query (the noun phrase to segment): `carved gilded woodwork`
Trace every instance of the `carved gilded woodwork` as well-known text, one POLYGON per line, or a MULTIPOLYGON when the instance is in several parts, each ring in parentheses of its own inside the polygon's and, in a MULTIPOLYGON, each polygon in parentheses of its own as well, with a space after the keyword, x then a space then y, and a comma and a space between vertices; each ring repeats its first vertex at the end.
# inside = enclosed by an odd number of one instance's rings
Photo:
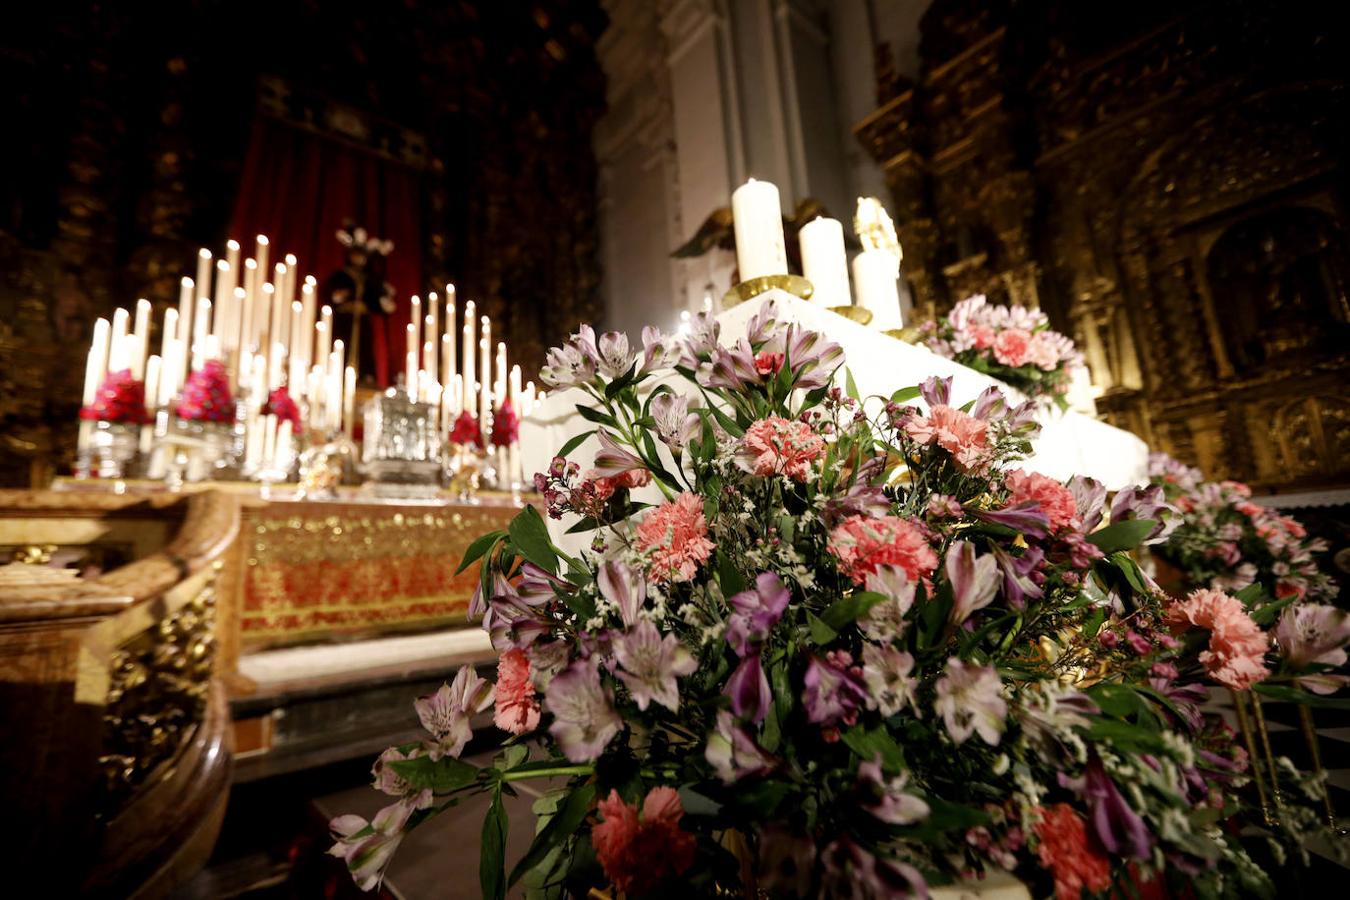
POLYGON ((1346 376, 1350 358, 1350 290, 1344 127, 1348 107, 1343 38, 1298 26, 1300 4, 1194 2, 1106 11, 1060 0, 1025 3, 936 0, 922 22, 920 78, 890 94, 854 131, 886 171, 906 252, 906 273, 920 314, 940 313, 970 293, 1045 308, 1058 327, 1074 335, 1103 393, 1098 406, 1107 418, 1216 476, 1241 478, 1265 487, 1326 485, 1350 480, 1350 457, 1345 452, 1346 376))

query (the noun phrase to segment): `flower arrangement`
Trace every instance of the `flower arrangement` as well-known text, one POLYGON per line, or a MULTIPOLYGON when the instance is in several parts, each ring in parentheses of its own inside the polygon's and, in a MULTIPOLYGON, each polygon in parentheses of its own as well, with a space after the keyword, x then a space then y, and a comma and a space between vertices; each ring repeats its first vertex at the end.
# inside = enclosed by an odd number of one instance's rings
POLYGON ((510 401, 506 400, 501 404, 493 415, 490 439, 492 446, 500 448, 509 447, 517 442, 519 431, 519 417, 510 401))
POLYGON ((235 417, 236 405, 231 392, 226 368, 220 360, 210 359, 189 375, 178 399, 175 410, 177 417, 184 420, 214 423, 232 423, 235 417))
POLYGON ((482 443, 482 437, 477 418, 465 408, 458 416, 453 423, 448 439, 450 443, 461 447, 470 445, 481 448, 482 443))
POLYGON ((1266 594, 1281 598, 1293 596, 1312 601, 1331 599, 1338 592, 1334 581, 1319 569, 1316 557, 1328 549, 1324 541, 1310 537, 1298 520, 1252 502, 1250 487, 1236 481, 1207 482, 1198 469, 1186 466, 1162 453, 1150 455, 1150 478, 1165 491, 1168 502, 1178 509, 1181 521, 1156 551, 1182 572, 1189 584, 1236 592, 1256 582, 1266 594))
MULTIPOLYGON (((1281 622, 1279 657, 1270 650, 1275 606, 1253 589, 1241 599, 1212 590, 1171 601, 1133 560, 1133 549, 1165 538, 1170 510, 1159 487, 1108 492, 1087 477, 1062 483, 1016 466, 1036 429, 1031 402, 1011 407, 995 388, 962 403, 940 379, 878 399, 832 385, 843 353, 823 336, 781 322, 768 302, 734 345, 720 346, 717 320, 701 315, 683 339, 645 331, 642 352, 585 328, 550 354, 545 379, 585 395, 579 410, 596 429, 571 440, 536 480, 552 518, 573 517, 592 543, 576 556, 558 548, 534 507, 472 543, 460 567, 480 566, 472 607, 500 654, 495 685, 467 666, 436 693, 415 703, 427 738, 387 750, 374 765, 375 786, 392 800, 371 822, 347 815, 333 820, 334 848, 363 889, 377 885, 403 834, 475 791, 489 794, 479 876, 483 896, 497 898, 519 881, 541 896, 579 895, 608 884, 626 896, 925 897, 928 886, 1010 871, 1041 895, 1068 899, 1147 882, 1168 882, 1202 897, 1270 892, 1268 874, 1249 857, 1238 827, 1256 813, 1247 791, 1249 756, 1222 721, 1200 708, 1212 686, 1277 688, 1299 698, 1298 673, 1343 664, 1350 633, 1281 622), (508 871, 502 797, 533 777, 563 782, 536 804, 532 845, 508 871), (503 750, 482 768, 462 760, 475 717, 489 710, 503 750), (589 470, 566 458, 592 433, 600 445, 589 470)), ((1282 816, 1264 826, 1268 840, 1294 848, 1318 823, 1290 790, 1282 816)), ((1297 784, 1313 798, 1321 785, 1305 778, 1297 784)))
POLYGON ((1073 369, 1083 366, 1082 357, 1069 337, 1050 329, 1048 319, 1043 312, 1019 306, 990 305, 983 294, 960 301, 941 321, 925 323, 926 345, 934 352, 1007 383, 1030 398, 1050 398, 1064 409, 1073 369))
POLYGON ((135 378, 129 368, 118 371, 109 371, 96 393, 93 402, 82 407, 79 414, 80 419, 129 424, 146 424, 153 421, 145 406, 145 387, 142 381, 135 378))
POLYGON ((301 413, 298 406, 285 387, 277 387, 270 392, 262 410, 262 414, 276 416, 279 422, 289 421, 292 425, 292 433, 298 436, 303 432, 301 413))

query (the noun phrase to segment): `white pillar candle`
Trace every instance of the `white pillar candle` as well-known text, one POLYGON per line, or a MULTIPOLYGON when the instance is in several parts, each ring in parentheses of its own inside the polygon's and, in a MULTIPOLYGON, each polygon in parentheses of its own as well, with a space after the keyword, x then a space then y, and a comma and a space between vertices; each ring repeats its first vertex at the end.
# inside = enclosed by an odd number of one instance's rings
POLYGON ((415 403, 418 399, 418 368, 417 361, 418 353, 416 341, 417 337, 417 328, 410 322, 406 327, 405 380, 405 385, 409 398, 415 403))
POLYGON ((438 381, 439 371, 436 360, 438 347, 436 324, 433 316, 429 314, 424 317, 422 332, 420 336, 423 344, 422 367, 427 373, 429 378, 434 381, 438 381))
POLYGON ((442 383, 446 385, 450 384, 457 370, 456 349, 456 299, 455 288, 453 284, 447 284, 444 320, 444 336, 442 340, 441 360, 442 364, 442 383))
POLYGON ((268 377, 267 388, 269 392, 281 387, 283 382, 285 359, 286 354, 284 345, 275 341, 271 346, 268 359, 268 377))
POLYGON ((489 417, 492 411, 491 384, 492 377, 491 364, 491 320, 486 314, 480 317, 479 364, 480 370, 479 412, 480 426, 486 434, 489 417))
POLYGON ((83 404, 87 406, 94 402, 98 388, 106 375, 111 331, 110 323, 107 319, 99 318, 95 321, 94 333, 88 353, 83 394, 83 404))
POLYGON ((231 314, 230 307, 233 295, 233 287, 230 276, 230 267, 227 261, 219 260, 216 264, 216 271, 212 301, 215 312, 215 321, 212 333, 217 334, 221 339, 224 346, 229 348, 228 331, 231 321, 231 314))
POLYGON ((476 308, 474 301, 470 300, 464 305, 464 320, 462 330, 463 375, 463 388, 461 396, 461 407, 476 415, 477 401, 476 361, 474 356, 476 344, 475 330, 477 323, 475 318, 476 308))
POLYGON ((444 399, 442 406, 442 428, 448 428, 451 414, 458 411, 452 409, 451 402, 450 386, 454 378, 453 371, 453 366, 450 356, 454 346, 453 339, 450 333, 441 335, 441 382, 445 390, 444 399))
POLYGON ((292 254, 287 253, 283 260, 286 267, 286 274, 284 285, 283 297, 288 305, 296 299, 297 281, 298 274, 297 269, 298 262, 296 257, 292 254))
POLYGON ((315 354, 310 361, 326 358, 331 349, 331 343, 333 336, 333 313, 330 306, 324 305, 320 314, 320 323, 315 326, 316 348, 315 354))
POLYGON ((813 284, 812 301, 827 307, 849 306, 851 302, 847 258, 845 250, 843 228, 840 222, 834 219, 818 217, 800 228, 799 237, 804 276, 813 284))
POLYGON ((342 340, 336 340, 328 361, 327 381, 325 393, 325 415, 324 420, 325 430, 332 432, 340 428, 343 397, 343 380, 344 346, 342 340))
POLYGON ((185 343, 174 337, 166 345, 161 366, 160 383, 156 394, 152 399, 147 393, 147 401, 152 402, 158 407, 167 406, 178 392, 183 380, 184 356, 185 343))
POLYGON ((495 370, 493 382, 493 395, 495 405, 500 406, 507 395, 508 370, 507 365, 506 346, 504 342, 498 342, 495 363, 495 370))
POLYGON ((173 337, 182 340, 189 339, 195 305, 195 283, 193 279, 185 276, 181 279, 180 284, 177 330, 173 337))
POLYGON ((242 316, 244 320, 241 330, 241 345, 252 352, 259 348, 257 331, 259 327, 257 315, 257 298, 260 292, 257 263, 255 259, 246 259, 244 263, 243 285, 244 295, 242 316))
MULTIPOLYGON (((158 355, 150 355, 145 363, 144 390, 145 401, 148 408, 153 408, 154 400, 158 393, 162 367, 162 358, 158 355)), ((151 452, 154 432, 154 424, 145 424, 141 426, 139 443, 140 452, 147 454, 151 452)))
POLYGON ((240 270, 240 243, 230 238, 226 243, 226 255, 225 259, 229 266, 232 274, 232 278, 231 293, 233 293, 233 288, 239 286, 237 278, 240 270))
POLYGON ((303 346, 305 336, 302 330, 303 306, 300 301, 293 301, 291 304, 289 334, 290 338, 289 349, 290 370, 288 376, 288 385, 297 384, 305 370, 305 361, 303 357, 303 346))
POLYGON ((137 301, 133 332, 135 336, 133 350, 132 365, 133 375, 139 379, 144 379, 146 375, 146 368, 149 352, 150 319, 152 310, 151 304, 149 300, 142 298, 137 301))
POLYGON ((284 287, 287 276, 287 268, 284 263, 277 263, 275 267, 273 284, 274 288, 272 303, 274 310, 274 315, 271 321, 274 332, 270 339, 275 342, 280 342, 289 346, 288 337, 289 312, 290 304, 284 297, 284 287))
POLYGON ((779 191, 772 183, 751 179, 732 194, 732 203, 739 279, 743 282, 762 276, 788 274, 779 191))
POLYGON ((901 329, 903 325, 898 289, 899 262, 893 254, 883 249, 869 249, 858 254, 853 261, 853 278, 857 293, 858 305, 870 310, 873 315, 871 327, 881 330, 901 329))
MULTIPOLYGON (((111 329, 108 371, 117 371, 121 368, 113 368, 112 356, 121 354, 123 350, 121 346, 129 331, 130 319, 130 313, 125 308, 117 308, 113 316, 111 329)), ((125 367, 125 359, 120 357, 117 362, 121 363, 121 367, 125 367)))
POLYGON ((199 252, 195 277, 195 282, 198 292, 198 296, 209 295, 212 255, 208 249, 202 248, 199 252))
MULTIPOLYGON (((419 296, 413 295, 410 300, 410 331, 409 346, 414 353, 418 353, 421 347, 422 339, 420 332, 422 323, 421 302, 419 296)), ((417 369, 421 368, 419 359, 417 369)))
POLYGON ((275 415, 269 414, 263 417, 263 432, 264 436, 262 454, 263 466, 269 469, 274 467, 275 462, 278 421, 275 415))
MULTIPOLYGON (((161 367, 161 382, 168 381, 172 382, 176 378, 176 373, 170 364, 170 347, 177 338, 179 327, 179 311, 173 308, 169 308, 165 312, 161 336, 160 356, 162 360, 161 367)), ((149 402, 153 402, 154 398, 147 397, 149 402)))
POLYGON ((350 366, 346 366, 345 373, 343 399, 343 410, 342 425, 343 431, 347 438, 351 440, 354 429, 354 403, 356 388, 356 369, 350 366))
POLYGON ((192 332, 191 351, 192 369, 195 370, 200 368, 205 358, 205 342, 210 333, 211 307, 211 301, 205 297, 198 297, 192 332))
POLYGON ((311 276, 307 276, 301 290, 301 301, 303 310, 301 327, 305 338, 302 344, 305 366, 309 365, 313 358, 313 341, 315 333, 317 302, 317 295, 316 284, 311 276))
POLYGON ((259 275, 259 278, 265 279, 269 271, 268 266, 269 240, 265 235, 258 235, 255 239, 255 252, 254 257, 256 261, 259 275))
POLYGON ((245 353, 252 351, 247 331, 251 326, 251 322, 247 317, 247 301, 245 289, 237 286, 232 293, 232 322, 230 332, 234 347, 240 358, 245 353))

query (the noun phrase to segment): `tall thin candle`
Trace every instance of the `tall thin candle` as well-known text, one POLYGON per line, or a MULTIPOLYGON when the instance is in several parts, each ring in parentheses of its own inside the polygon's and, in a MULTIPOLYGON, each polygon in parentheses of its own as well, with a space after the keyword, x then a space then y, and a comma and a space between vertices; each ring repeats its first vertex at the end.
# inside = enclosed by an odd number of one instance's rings
POLYGON ((146 369, 148 353, 150 326, 150 319, 152 308, 149 300, 142 298, 137 301, 134 329, 135 338, 134 342, 132 364, 133 375, 140 380, 146 378, 146 369))
MULTIPOLYGON (((415 354, 420 350, 422 339, 420 333, 420 328, 422 323, 421 306, 421 299, 416 295, 412 295, 410 302, 410 350, 415 354)), ((420 368, 419 364, 414 368, 420 368)))
POLYGON ((256 242, 254 258, 256 259, 260 278, 266 278, 267 273, 269 272, 268 265, 269 239, 264 235, 258 235, 255 240, 256 242))
POLYGON ((208 249, 201 248, 199 252, 195 277, 195 282, 199 295, 209 295, 212 255, 208 249))
POLYGON ((195 306, 195 284, 193 279, 185 276, 180 280, 179 306, 177 324, 178 332, 173 336, 185 341, 189 338, 195 306))

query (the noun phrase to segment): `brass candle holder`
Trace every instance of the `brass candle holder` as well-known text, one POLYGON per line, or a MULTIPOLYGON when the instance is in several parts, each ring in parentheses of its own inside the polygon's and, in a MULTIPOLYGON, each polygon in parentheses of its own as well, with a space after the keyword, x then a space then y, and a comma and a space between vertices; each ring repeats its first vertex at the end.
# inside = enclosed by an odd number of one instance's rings
POLYGON ((922 332, 920 328, 916 326, 906 326, 899 329, 886 329, 884 333, 901 341, 912 344, 916 344, 920 342, 922 338, 922 332))
POLYGON ((724 295, 722 303, 723 309, 729 309, 748 301, 772 289, 779 289, 805 300, 809 299, 814 292, 814 288, 810 281, 800 275, 790 274, 779 274, 762 276, 735 284, 724 295))
POLYGON ((864 307, 853 305, 846 305, 844 306, 830 307, 830 311, 849 319, 861 325, 865 326, 869 324, 873 317, 872 311, 864 307))

